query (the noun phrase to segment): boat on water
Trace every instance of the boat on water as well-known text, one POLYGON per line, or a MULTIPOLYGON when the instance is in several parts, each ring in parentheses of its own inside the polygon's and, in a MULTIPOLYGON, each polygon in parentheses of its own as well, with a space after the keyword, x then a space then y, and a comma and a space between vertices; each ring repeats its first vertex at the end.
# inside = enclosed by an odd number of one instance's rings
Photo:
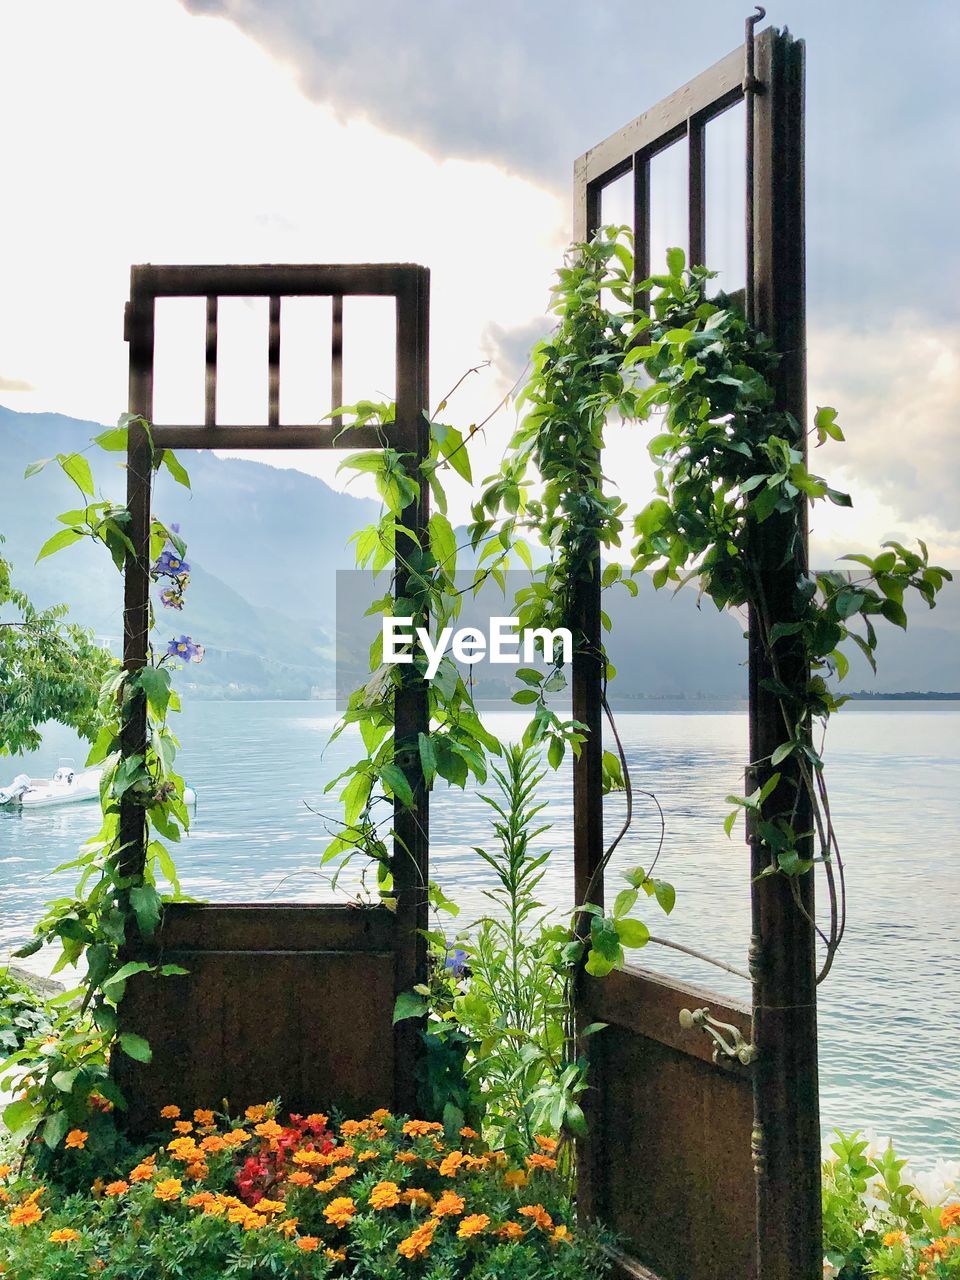
MULTIPOLYGON (((41 808, 76 803, 99 798, 99 790, 103 769, 93 769, 77 772, 70 761, 62 761, 52 778, 32 778, 26 774, 18 774, 7 787, 0 788, 0 806, 26 809, 41 808)), ((191 787, 184 787, 184 800, 189 805, 196 805, 196 793, 191 787)))

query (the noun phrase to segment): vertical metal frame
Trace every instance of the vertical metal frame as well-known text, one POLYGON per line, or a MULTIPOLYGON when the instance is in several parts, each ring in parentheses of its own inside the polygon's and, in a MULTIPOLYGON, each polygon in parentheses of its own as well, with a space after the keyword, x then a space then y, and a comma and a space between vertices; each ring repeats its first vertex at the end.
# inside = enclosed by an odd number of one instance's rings
MULTIPOLYGON (((420 481, 420 501, 403 513, 411 547, 420 544, 429 519, 429 491, 419 468, 429 451, 429 270, 410 264, 202 266, 133 266, 125 327, 129 348, 129 412, 153 422, 155 301, 160 297, 206 297, 204 423, 184 426, 151 425, 152 448, 247 448, 256 449, 379 448, 385 443, 411 456, 410 473, 420 481), (329 296, 332 301, 331 373, 335 407, 342 399, 343 297, 372 295, 396 298, 396 419, 388 429, 343 427, 339 418, 325 424, 279 425, 281 300, 287 296, 329 296), (268 426, 217 425, 216 417, 218 298, 264 296, 270 301, 266 359, 268 382, 268 426)), ((414 812, 395 804, 393 866, 397 907, 393 929, 395 990, 400 992, 425 979, 428 864, 428 797, 417 750, 418 733, 428 728, 427 687, 412 668, 404 668, 404 681, 395 698, 396 753, 418 803, 414 812)), ((152 451, 147 429, 134 421, 128 439, 127 503, 132 517, 129 532, 136 553, 127 557, 124 593, 124 668, 132 674, 146 665, 149 645, 150 533, 152 451)), ((407 1111, 415 1107, 418 1024, 407 1020, 394 1030, 395 1106, 407 1111)), ((137 875, 144 867, 146 831, 143 808, 126 796, 120 805, 124 873, 137 875)), ((145 700, 133 699, 120 749, 126 757, 145 751, 147 727, 145 700)), ((406 575, 400 568, 395 581, 398 596, 405 593, 406 575)))
MULTIPOLYGON (((788 35, 769 28, 759 36, 747 60, 742 46, 577 160, 574 175, 574 233, 577 240, 589 239, 601 223, 601 191, 614 180, 633 172, 636 280, 650 275, 650 161, 659 151, 686 136, 688 143, 689 262, 702 265, 705 253, 705 125, 745 96, 749 134, 747 188, 747 300, 754 320, 783 355, 776 377, 777 406, 805 423, 805 346, 803 93, 804 47, 788 35)), ((752 1137, 756 1198, 756 1274, 760 1280, 814 1280, 821 1271, 820 1139, 817 1064, 814 887, 812 874, 799 881, 800 910, 784 877, 757 878, 771 855, 750 831, 752 928, 751 954, 753 1039, 759 1053, 752 1071, 754 1120, 752 1137)), ((576 899, 580 902, 603 854, 599 551, 597 547, 594 576, 579 589, 575 622, 586 637, 573 662, 573 715, 590 726, 590 733, 574 766, 574 872, 576 899)), ((685 984, 634 971, 617 977, 610 991, 600 995, 598 984, 580 989, 583 1017, 611 1017, 654 1045, 670 1045, 670 1000, 685 984), (630 999, 650 1002, 642 1018, 627 1006, 630 999)), ((806 512, 798 506, 795 518, 765 524, 758 536, 758 549, 765 562, 764 588, 773 619, 790 620, 797 574, 806 570, 806 512), (785 563, 784 551, 800 521, 801 552, 785 563)), ((749 643, 750 759, 764 762, 783 736, 778 700, 763 685, 771 674, 755 618, 751 617, 749 643)), ((604 1216, 605 1153, 616 1136, 601 1129, 580 1148, 581 1202, 589 1215, 604 1216)), ((595 1127, 615 1121, 595 1094, 588 1116, 595 1127)), ((708 1249, 694 1275, 728 1274, 708 1249)), ((802 660, 795 654, 787 680, 802 686, 808 676, 802 660)), ((656 1277, 633 1258, 621 1261, 624 1275, 656 1277)), ((603 1066, 601 1035, 591 1040, 592 1052, 603 1066)), ((751 786, 770 772, 765 765, 750 771, 751 786)), ((592 900, 602 902, 602 888, 591 888, 592 900)), ((601 1070, 600 1095, 609 1088, 601 1070)), ((806 446, 802 425, 796 447, 806 446)))

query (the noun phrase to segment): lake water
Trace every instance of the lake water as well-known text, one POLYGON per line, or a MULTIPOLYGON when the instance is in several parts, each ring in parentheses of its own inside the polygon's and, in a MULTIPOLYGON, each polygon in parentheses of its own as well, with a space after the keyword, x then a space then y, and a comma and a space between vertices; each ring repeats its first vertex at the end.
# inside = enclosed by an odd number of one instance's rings
MULTIPOLYGON (((849 704, 831 727, 827 747, 834 816, 848 868, 849 926, 833 972, 820 989, 821 1109, 825 1126, 860 1127, 895 1138, 903 1153, 926 1160, 960 1150, 960 703, 849 704)), ((192 703, 181 717, 183 773, 200 794, 193 830, 178 859, 185 892, 212 900, 330 900, 332 892, 317 863, 328 836, 322 812, 335 812, 322 788, 352 756, 346 736, 322 753, 334 716, 330 703, 192 703)), ((740 829, 728 841, 722 830, 726 793, 740 790, 747 735, 744 708, 697 703, 653 703, 617 716, 636 788, 655 792, 666 814, 667 835, 658 873, 678 886, 673 916, 647 914, 654 932, 744 967, 749 933, 748 862, 740 829)), ((87 804, 23 814, 0 811, 0 957, 25 940, 43 904, 71 882, 48 873, 96 829, 98 807, 87 804)), ((483 913, 489 877, 472 848, 488 839, 488 810, 476 796, 443 788, 431 799, 432 873, 463 909, 453 929, 483 913)), ((568 770, 545 780, 553 854, 542 888, 544 902, 558 909, 571 906, 571 802, 568 770)), ((720 970, 652 944, 640 955, 643 963, 743 1000, 749 985, 720 970)), ((634 827, 607 876, 612 889, 622 868, 648 861, 660 833, 653 803, 639 798, 634 827)), ((29 760, 0 762, 5 772, 48 773, 62 755, 84 756, 67 733, 52 728, 43 749, 29 760)), ((505 708, 488 715, 501 737, 520 734, 523 717, 505 708)), ((610 831, 622 810, 622 796, 607 797, 610 831)), ((41 954, 28 962, 40 970, 50 963, 41 954)))

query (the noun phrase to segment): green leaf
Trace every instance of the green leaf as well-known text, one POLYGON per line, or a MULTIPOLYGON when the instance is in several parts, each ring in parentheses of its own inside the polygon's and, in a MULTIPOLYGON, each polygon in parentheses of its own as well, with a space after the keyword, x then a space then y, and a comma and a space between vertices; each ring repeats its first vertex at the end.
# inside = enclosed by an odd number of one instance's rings
POLYGON ((76 483, 83 493, 90 497, 94 496, 95 491, 90 467, 85 457, 78 453, 67 455, 58 455, 58 459, 65 474, 76 483))
POLYGON ((94 441, 104 450, 110 452, 121 452, 126 451, 128 443, 128 430, 126 426, 108 429, 94 437, 94 441))
POLYGON ((779 745, 774 751, 771 756, 771 765, 775 767, 790 756, 795 751, 796 743, 791 741, 779 745))
POLYGON ((537 702, 540 696, 538 692, 532 689, 526 688, 518 691, 512 695, 512 701, 518 704, 525 705, 537 702))
POLYGON ((138 927, 142 936, 148 938, 153 935, 159 922, 161 906, 161 900, 154 886, 147 884, 135 887, 130 890, 130 903, 135 915, 138 927))
POLYGON ((644 946, 648 943, 650 936, 650 930, 643 922, 633 918, 618 919, 615 923, 616 930, 622 947, 639 948, 644 946))
POLYGON ((37 1116, 37 1109, 35 1104, 28 1099, 19 1099, 5 1106, 2 1114, 3 1122, 12 1135, 19 1135, 21 1131, 31 1127, 35 1123, 37 1116))
POLYGON ((187 489, 191 489, 191 484, 188 473, 172 451, 166 448, 162 453, 161 464, 165 466, 173 479, 187 489))
POLYGON ((627 915, 636 903, 638 896, 638 891, 632 887, 619 891, 614 904, 614 918, 616 919, 627 915))
POLYGON ((394 1025, 403 1020, 424 1017, 429 1009, 428 1001, 423 997, 411 991, 400 993, 397 997, 394 1008, 392 1021, 394 1025))
POLYGON ((685 266, 685 254, 682 248, 676 247, 672 247, 667 250, 666 258, 668 271, 671 276, 678 278, 682 276, 685 266))
POLYGON ((414 806, 414 796, 409 781, 401 768, 395 764, 385 764, 380 770, 380 776, 403 806, 411 810, 414 806))
POLYGON ((105 991, 109 992, 109 988, 122 982, 137 973, 150 971, 153 966, 145 962, 132 961, 123 965, 116 973, 111 975, 103 984, 105 991))
POLYGON ((69 1118, 66 1112, 62 1111, 49 1115, 44 1124, 42 1134, 44 1144, 51 1150, 56 1149, 64 1138, 70 1126, 69 1118))
POLYGON ((425 780, 428 786, 431 785, 437 773, 437 757, 432 736, 421 731, 418 736, 418 742, 421 765, 425 780))
POLYGON ((36 559, 36 563, 50 555, 80 540, 84 535, 76 529, 68 528, 59 531, 50 537, 43 545, 36 559))
POLYGON ((139 1062, 148 1063, 152 1060, 152 1051, 148 1042, 142 1036, 128 1032, 120 1035, 119 1042, 120 1048, 131 1058, 139 1062))

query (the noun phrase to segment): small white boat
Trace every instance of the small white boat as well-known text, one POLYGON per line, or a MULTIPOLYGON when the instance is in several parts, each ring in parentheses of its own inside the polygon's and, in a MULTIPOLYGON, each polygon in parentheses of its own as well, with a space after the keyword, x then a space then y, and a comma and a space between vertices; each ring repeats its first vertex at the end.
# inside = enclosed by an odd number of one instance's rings
MULTIPOLYGON (((62 762, 51 779, 33 778, 21 773, 6 788, 0 788, 0 806, 28 809, 70 804, 98 798, 103 769, 92 769, 78 773, 70 762, 62 762)), ((190 805, 196 805, 196 794, 192 788, 184 787, 184 801, 190 805)))

